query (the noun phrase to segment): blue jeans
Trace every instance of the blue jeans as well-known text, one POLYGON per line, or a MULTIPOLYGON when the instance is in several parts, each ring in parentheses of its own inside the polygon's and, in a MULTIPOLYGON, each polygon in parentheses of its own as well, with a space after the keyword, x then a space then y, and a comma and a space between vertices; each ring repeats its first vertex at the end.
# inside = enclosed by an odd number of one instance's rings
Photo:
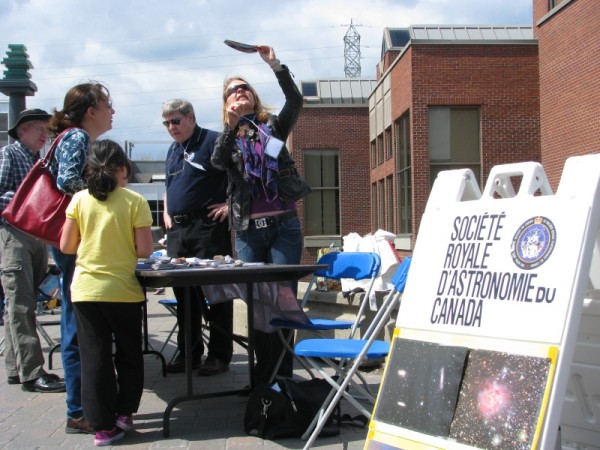
MULTIPOLYGON (((248 230, 236 231, 235 240, 236 254, 239 259, 249 262, 260 262, 280 264, 299 264, 301 259, 303 247, 301 226, 298 218, 294 217, 284 222, 280 222, 268 227, 258 229, 251 226, 248 230)), ((276 361, 284 347, 276 333, 265 333, 258 330, 253 330, 256 357, 255 378, 256 383, 269 381, 276 361)), ((290 378, 293 374, 293 356, 287 351, 281 365, 278 370, 277 375, 290 378)), ((290 283, 293 291, 297 296, 297 280, 290 283)), ((283 329, 284 337, 288 337, 292 330, 283 329)))
POLYGON ((76 321, 75 314, 71 300, 70 289, 75 268, 76 256, 62 253, 58 248, 50 247, 51 256, 59 269, 61 273, 61 352, 66 390, 67 418, 78 418, 83 416, 83 412, 81 400, 81 365, 77 335, 76 321))

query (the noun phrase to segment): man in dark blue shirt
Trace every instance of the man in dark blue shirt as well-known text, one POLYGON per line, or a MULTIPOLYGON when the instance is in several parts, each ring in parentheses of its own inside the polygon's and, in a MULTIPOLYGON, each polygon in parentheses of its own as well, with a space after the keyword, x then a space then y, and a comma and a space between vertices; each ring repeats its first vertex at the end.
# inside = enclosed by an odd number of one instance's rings
MULTIPOLYGON (((213 167, 210 161, 215 141, 218 135, 215 131, 204 129, 197 125, 193 107, 189 101, 181 99, 172 99, 162 105, 163 123, 174 140, 167 153, 166 168, 166 191, 163 217, 167 233, 167 255, 171 257, 196 257, 202 259, 211 259, 216 255, 231 255, 232 251, 230 233, 228 229, 226 197, 227 177, 226 172, 213 167)), ((233 302, 225 302, 207 306, 202 288, 198 286, 192 290, 191 311, 193 354, 193 367, 198 369, 200 375, 213 375, 227 371, 233 352, 233 302), (201 312, 206 312, 210 328, 207 358, 200 364, 204 348, 201 331, 201 312)), ((185 288, 173 288, 177 300, 178 344, 179 356, 166 367, 169 372, 181 372, 185 370, 184 313, 185 288)))
MULTIPOLYGON (((6 297, 6 322, 5 326, 6 348, 5 360, 8 384, 22 384, 23 390, 34 392, 65 392, 65 385, 56 375, 47 373, 43 368, 44 358, 36 326, 37 287, 42 283, 47 271, 47 249, 45 244, 13 227, 0 218, 0 229, 1 277, 6 297)), ((0 149, 0 211, 4 210, 12 198, 27 173, 39 158, 39 152, 48 140, 48 121, 51 116, 45 111, 38 109, 31 109, 20 112, 15 124, 7 133, 17 141, 0 149)))

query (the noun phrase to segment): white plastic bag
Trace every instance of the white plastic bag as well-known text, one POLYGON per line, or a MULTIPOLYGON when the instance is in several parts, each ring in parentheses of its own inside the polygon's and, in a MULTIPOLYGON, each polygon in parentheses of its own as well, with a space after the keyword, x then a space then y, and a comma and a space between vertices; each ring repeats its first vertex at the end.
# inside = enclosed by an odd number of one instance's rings
MULTIPOLYGON (((356 233, 351 233, 343 237, 343 250, 351 252, 370 252, 377 253, 381 258, 381 267, 379 276, 376 279, 371 293, 369 297, 369 302, 371 310, 377 310, 376 301, 376 291, 389 291, 393 286, 391 280, 400 262, 398 255, 395 250, 394 245, 395 234, 380 229, 374 234, 368 234, 362 237, 356 233)), ((350 279, 342 279, 342 291, 345 292, 351 291, 357 288, 361 288, 366 291, 371 280, 363 280, 357 281, 350 279)))

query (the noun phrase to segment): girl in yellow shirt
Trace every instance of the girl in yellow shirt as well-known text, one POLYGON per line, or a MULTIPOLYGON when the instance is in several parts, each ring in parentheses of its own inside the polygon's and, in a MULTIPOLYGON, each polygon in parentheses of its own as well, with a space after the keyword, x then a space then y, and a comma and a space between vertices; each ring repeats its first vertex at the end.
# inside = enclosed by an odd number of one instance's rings
POLYGON ((96 429, 95 446, 109 445, 124 436, 124 432, 133 428, 132 414, 138 409, 143 389, 144 370, 142 348, 142 304, 145 300, 142 289, 135 275, 135 269, 138 258, 149 256, 153 250, 153 241, 151 232, 152 218, 149 206, 143 196, 125 188, 130 174, 130 163, 122 148, 110 139, 90 143, 86 173, 88 188, 75 194, 67 210, 67 216, 60 243, 61 252, 77 255, 75 271, 71 289, 71 296, 75 312, 82 368, 82 406, 87 422, 96 429), (116 349, 114 360, 112 354, 113 336, 116 349))

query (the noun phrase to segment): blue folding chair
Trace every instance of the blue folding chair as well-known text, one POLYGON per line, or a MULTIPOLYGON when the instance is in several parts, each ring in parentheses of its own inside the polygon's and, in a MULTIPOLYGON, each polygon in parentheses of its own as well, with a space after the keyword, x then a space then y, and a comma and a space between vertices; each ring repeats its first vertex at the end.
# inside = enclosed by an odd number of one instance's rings
MULTIPOLYGON (((177 302, 175 298, 171 299, 162 299, 158 300, 158 303, 165 307, 176 319, 177 315, 177 302)), ((177 321, 176 320, 173 326, 159 351, 161 355, 171 341, 177 346, 176 340, 172 339, 178 327, 177 321)), ((169 361, 169 364, 176 357, 177 352, 175 352, 169 361)))
POLYGON ((324 277, 339 280, 343 279, 364 280, 370 280, 363 298, 360 303, 358 312, 353 321, 318 318, 310 318, 310 324, 300 324, 296 322, 275 319, 270 321, 270 325, 278 328, 277 332, 284 346, 272 373, 270 382, 274 379, 280 366, 286 351, 289 351, 308 373, 314 378, 312 371, 304 361, 295 356, 291 343, 294 333, 290 333, 287 340, 281 329, 305 330, 318 334, 322 332, 334 330, 350 330, 349 335, 353 338, 361 322, 366 305, 381 267, 381 259, 378 254, 370 252, 332 252, 324 255, 318 260, 318 264, 326 264, 328 268, 317 270, 312 276, 300 306, 304 308, 318 277, 324 277))
MULTIPOLYGON (((165 307, 176 319, 177 317, 177 300, 173 298, 169 299, 162 299, 158 300, 158 303, 165 307)), ((177 319, 172 328, 166 338, 159 352, 161 355, 171 341, 175 346, 177 348, 176 336, 174 335, 178 328, 177 319)), ((202 320, 202 338, 204 341, 205 345, 208 345, 209 336, 207 335, 208 324, 203 315, 202 320)), ((169 361, 170 364, 177 356, 179 351, 177 349, 172 355, 169 361)), ((197 344, 195 342, 194 346, 197 344)))
POLYGON ((342 396, 354 406, 366 417, 370 419, 372 413, 364 407, 358 399, 366 400, 373 406, 376 398, 360 383, 354 382, 353 377, 358 374, 358 369, 365 359, 373 359, 387 357, 390 347, 388 342, 376 339, 387 322, 394 308, 399 304, 405 285, 412 257, 404 257, 392 280, 393 288, 387 296, 368 329, 362 339, 309 339, 299 342, 295 347, 295 354, 304 359, 331 385, 332 389, 312 422, 302 437, 308 440, 304 449, 310 448, 321 431, 327 420, 342 396), (325 369, 335 369, 335 375, 330 376, 325 369), (348 388, 350 384, 353 388, 352 393, 348 388), (359 396, 353 391, 356 390, 359 396))

